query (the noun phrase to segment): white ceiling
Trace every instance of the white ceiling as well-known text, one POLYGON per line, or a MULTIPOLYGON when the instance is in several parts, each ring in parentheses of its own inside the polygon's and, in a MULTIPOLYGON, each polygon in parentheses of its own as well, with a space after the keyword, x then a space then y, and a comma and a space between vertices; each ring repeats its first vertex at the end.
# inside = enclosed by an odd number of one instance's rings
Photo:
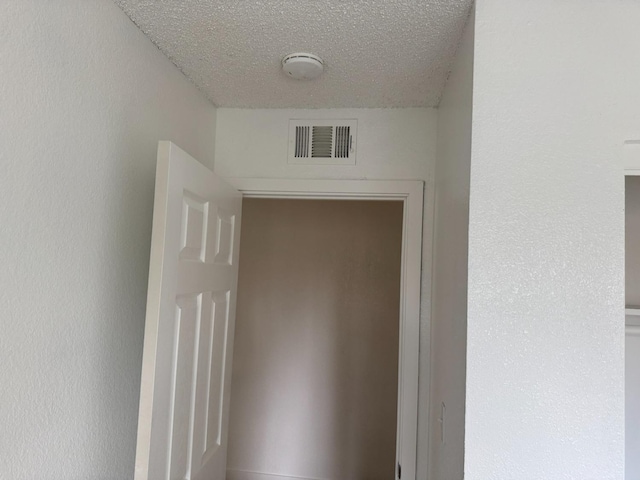
POLYGON ((114 0, 155 44, 217 105, 224 107, 270 108, 411 107, 437 106, 472 0, 140 0, 114 0), (319 79, 303 82, 286 77, 281 68, 281 59, 287 54, 300 51, 318 54, 325 62, 325 73, 319 79))

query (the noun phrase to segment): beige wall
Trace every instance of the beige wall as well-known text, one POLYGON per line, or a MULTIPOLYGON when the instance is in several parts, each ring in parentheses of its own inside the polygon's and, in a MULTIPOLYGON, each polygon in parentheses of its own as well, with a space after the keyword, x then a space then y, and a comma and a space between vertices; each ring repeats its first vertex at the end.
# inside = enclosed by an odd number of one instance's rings
MULTIPOLYGON (((630 480, 640 480, 640 336, 627 334, 625 341, 625 423, 626 427, 625 444, 626 455, 625 468, 625 479, 630 480)), ((640 306, 640 176, 627 176, 625 180, 625 251, 626 305, 635 306, 640 306)), ((628 324, 637 324, 639 318, 630 316, 626 319, 628 324)))
POLYGON ((397 401, 398 331, 402 227, 402 202, 283 200, 245 199, 243 211, 239 287, 233 373, 228 463, 229 478, 251 478, 241 472, 256 472, 297 477, 331 479, 388 479, 394 476, 397 401))
POLYGON ((640 177, 634 176, 627 176, 625 182, 625 295, 626 305, 636 306, 640 306, 640 177))

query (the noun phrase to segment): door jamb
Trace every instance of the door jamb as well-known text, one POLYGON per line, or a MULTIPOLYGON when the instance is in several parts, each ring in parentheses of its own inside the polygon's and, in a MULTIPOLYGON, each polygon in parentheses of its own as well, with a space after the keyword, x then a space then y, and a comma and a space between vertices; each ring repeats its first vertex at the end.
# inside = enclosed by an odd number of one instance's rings
POLYGON ((403 223, 400 311, 400 331, 398 385, 398 400, 396 446, 396 466, 395 479, 399 480, 399 466, 402 466, 403 479, 415 480, 417 461, 418 386, 419 364, 420 295, 424 182, 412 180, 391 181, 349 180, 319 180, 236 178, 224 178, 247 198, 282 198, 344 200, 396 200, 403 201, 403 223))
MULTIPOLYGON (((624 176, 640 176, 640 140, 629 140, 624 142, 624 149, 623 153, 624 163, 624 176)), ((626 306, 625 311, 625 335, 640 335, 640 328, 637 324, 637 319, 640 317, 640 309, 636 308, 639 306, 626 306), (627 317, 632 317, 636 321, 630 322, 627 321, 627 317)))

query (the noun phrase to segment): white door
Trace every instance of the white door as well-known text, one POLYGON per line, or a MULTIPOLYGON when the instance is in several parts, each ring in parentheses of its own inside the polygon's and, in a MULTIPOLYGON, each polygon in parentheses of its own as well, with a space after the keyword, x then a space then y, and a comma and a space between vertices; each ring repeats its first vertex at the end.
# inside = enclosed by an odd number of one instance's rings
POLYGON ((625 333, 625 448, 626 455, 625 468, 625 480, 640 480, 640 311, 634 308, 627 309, 625 333))
POLYGON ((142 372, 135 476, 135 480, 225 480, 231 362, 234 329, 240 224, 242 196, 239 192, 218 178, 213 173, 170 142, 159 142, 142 372))

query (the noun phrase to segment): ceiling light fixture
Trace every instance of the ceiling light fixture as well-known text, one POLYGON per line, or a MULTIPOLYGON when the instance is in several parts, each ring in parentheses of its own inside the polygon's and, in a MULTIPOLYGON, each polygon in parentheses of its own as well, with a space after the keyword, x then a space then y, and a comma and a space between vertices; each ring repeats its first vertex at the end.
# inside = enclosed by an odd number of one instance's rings
POLYGON ((282 61, 282 67, 284 72, 289 76, 297 80, 310 80, 316 78, 323 73, 324 63, 320 57, 309 53, 293 53, 284 57, 282 61))

